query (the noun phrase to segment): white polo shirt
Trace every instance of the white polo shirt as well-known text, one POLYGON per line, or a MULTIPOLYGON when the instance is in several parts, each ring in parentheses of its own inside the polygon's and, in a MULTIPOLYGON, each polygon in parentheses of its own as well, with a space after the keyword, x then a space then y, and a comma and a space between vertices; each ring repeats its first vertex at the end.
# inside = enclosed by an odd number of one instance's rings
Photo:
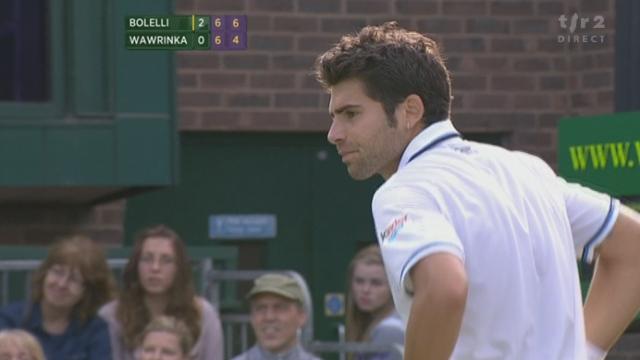
POLYGON ((402 156, 398 171, 379 188, 374 197, 372 206, 378 240, 381 247, 396 307, 406 321, 410 312, 412 286, 409 271, 420 259, 437 252, 452 253, 463 261, 469 281, 469 292, 459 336, 452 359, 586 359, 583 311, 576 261, 578 255, 591 262, 593 250, 609 233, 617 217, 619 201, 576 184, 570 184, 555 175, 547 164, 535 156, 462 139, 449 120, 432 124, 412 140, 402 156))

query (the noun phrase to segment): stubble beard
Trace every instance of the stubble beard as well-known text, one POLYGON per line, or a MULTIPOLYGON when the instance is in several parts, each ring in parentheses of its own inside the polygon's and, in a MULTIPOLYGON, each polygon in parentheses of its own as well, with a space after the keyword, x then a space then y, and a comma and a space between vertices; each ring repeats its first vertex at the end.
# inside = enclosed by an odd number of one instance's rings
POLYGON ((358 158, 353 162, 347 166, 347 170, 352 179, 359 181, 366 180, 378 173, 379 175, 381 167, 385 162, 380 148, 376 148, 367 155, 363 155, 360 151, 358 154, 358 158))
MULTIPOLYGON (((359 181, 368 179, 377 174, 383 176, 382 169, 394 160, 388 157, 394 152, 396 148, 400 149, 398 143, 402 141, 397 137, 397 134, 389 134, 389 136, 381 136, 374 140, 371 146, 366 154, 362 153, 362 149, 358 152, 358 156, 353 163, 347 165, 347 170, 352 179, 359 181)), ((386 119, 388 128, 392 129, 396 129, 397 120, 393 117, 386 119)))

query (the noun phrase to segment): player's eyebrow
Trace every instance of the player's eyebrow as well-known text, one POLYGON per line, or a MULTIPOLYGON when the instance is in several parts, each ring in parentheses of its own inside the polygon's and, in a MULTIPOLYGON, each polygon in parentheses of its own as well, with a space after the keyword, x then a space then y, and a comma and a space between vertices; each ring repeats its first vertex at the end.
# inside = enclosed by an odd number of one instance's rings
POLYGON ((335 115, 338 115, 348 110, 353 109, 358 109, 362 107, 359 105, 351 104, 347 104, 335 109, 332 113, 330 110, 330 115, 332 119, 335 115))

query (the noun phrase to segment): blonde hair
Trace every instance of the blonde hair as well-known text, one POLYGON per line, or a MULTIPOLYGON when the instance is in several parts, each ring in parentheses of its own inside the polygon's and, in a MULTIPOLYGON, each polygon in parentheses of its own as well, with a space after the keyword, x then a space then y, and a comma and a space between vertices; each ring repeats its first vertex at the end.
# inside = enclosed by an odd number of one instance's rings
POLYGON ((0 350, 10 344, 12 344, 28 352, 32 360, 46 360, 42 349, 39 343, 33 335, 23 330, 0 330, 0 350))
POLYGON ((191 350, 194 345, 194 338, 191 333, 185 322, 174 317, 162 315, 154 318, 144 329, 138 338, 137 341, 138 346, 142 346, 147 335, 154 332, 164 332, 174 334, 179 339, 179 343, 184 357, 188 357, 191 350))
MULTIPOLYGON (((384 267, 382 255, 378 244, 372 244, 358 251, 349 264, 347 276, 347 283, 346 318, 346 337, 347 341, 358 341, 356 342, 366 341, 370 330, 381 318, 376 318, 373 314, 360 310, 357 306, 354 300, 354 296, 352 292, 352 283, 356 265, 360 263, 370 265, 378 265, 384 267)), ((386 307, 388 308, 384 315, 385 315, 393 310, 393 302, 390 300, 386 307)))

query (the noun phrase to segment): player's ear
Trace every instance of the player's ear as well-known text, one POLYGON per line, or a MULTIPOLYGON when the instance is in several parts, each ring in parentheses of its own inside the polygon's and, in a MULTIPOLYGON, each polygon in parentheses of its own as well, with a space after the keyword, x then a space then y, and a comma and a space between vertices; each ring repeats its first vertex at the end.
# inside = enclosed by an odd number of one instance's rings
POLYGON ((403 104, 405 114, 405 124, 409 130, 410 129, 418 127, 422 125, 422 119, 425 112, 425 108, 424 104, 419 96, 415 94, 412 94, 406 97, 403 104))

